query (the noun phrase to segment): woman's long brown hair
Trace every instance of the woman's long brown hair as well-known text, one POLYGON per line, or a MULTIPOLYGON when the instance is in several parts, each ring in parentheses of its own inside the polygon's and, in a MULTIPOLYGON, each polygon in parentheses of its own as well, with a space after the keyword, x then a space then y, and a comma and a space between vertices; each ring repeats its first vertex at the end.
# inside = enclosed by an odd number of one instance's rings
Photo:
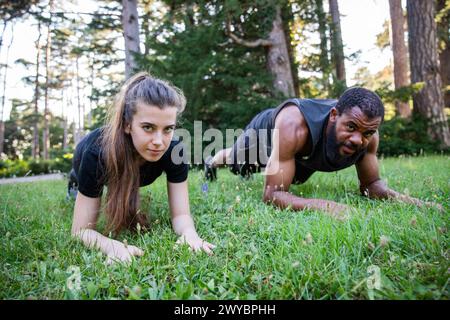
POLYGON ((125 132, 125 128, 131 124, 133 116, 136 112, 136 102, 142 102, 147 105, 156 106, 162 109, 169 107, 176 107, 179 114, 184 110, 186 103, 185 98, 181 90, 162 80, 154 78, 144 72, 140 72, 127 80, 116 97, 111 109, 109 110, 107 124, 102 132, 101 143, 102 156, 105 164, 105 182, 107 186, 106 202, 104 209, 107 221, 107 232, 112 232, 116 234, 126 228, 134 230, 138 223, 143 227, 148 227, 147 216, 139 212, 139 189, 140 183, 139 156, 133 144, 131 137, 125 132))

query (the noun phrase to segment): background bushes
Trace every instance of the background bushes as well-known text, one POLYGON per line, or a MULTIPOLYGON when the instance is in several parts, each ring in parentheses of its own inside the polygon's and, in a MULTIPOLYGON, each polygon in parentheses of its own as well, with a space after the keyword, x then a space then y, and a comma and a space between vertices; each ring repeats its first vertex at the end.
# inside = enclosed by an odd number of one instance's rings
POLYGON ((15 177, 22 177, 26 175, 33 175, 53 173, 67 173, 70 171, 72 164, 72 154, 64 154, 66 155, 49 160, 0 160, 0 178, 15 177))

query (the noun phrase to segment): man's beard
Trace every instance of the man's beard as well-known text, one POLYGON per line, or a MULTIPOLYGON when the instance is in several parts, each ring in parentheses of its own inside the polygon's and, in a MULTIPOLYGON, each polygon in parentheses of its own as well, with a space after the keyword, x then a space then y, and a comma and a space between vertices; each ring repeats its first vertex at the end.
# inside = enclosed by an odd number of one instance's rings
POLYGON ((326 136, 326 141, 325 145, 326 149, 325 151, 327 160, 332 164, 337 164, 343 160, 351 157, 360 151, 360 148, 354 145, 350 142, 338 142, 336 134, 336 124, 337 123, 333 122, 331 128, 327 131, 326 136), (340 155, 339 150, 343 145, 344 146, 356 151, 352 154, 348 155, 340 155))

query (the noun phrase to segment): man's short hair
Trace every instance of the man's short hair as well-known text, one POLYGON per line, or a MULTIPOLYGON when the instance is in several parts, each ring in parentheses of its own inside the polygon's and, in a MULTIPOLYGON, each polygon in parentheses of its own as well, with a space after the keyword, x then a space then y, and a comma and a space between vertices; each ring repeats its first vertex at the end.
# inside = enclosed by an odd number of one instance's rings
POLYGON ((381 117, 382 121, 384 118, 384 106, 379 96, 375 93, 367 89, 359 87, 353 87, 348 89, 342 94, 337 103, 336 108, 340 116, 344 111, 352 109, 354 107, 359 107, 364 114, 370 119, 378 117, 381 117))

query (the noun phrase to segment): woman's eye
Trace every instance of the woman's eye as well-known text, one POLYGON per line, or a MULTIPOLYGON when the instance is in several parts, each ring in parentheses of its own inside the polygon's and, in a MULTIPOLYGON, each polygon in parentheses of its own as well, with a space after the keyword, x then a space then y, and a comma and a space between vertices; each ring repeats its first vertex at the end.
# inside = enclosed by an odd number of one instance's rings
POLYGON ((144 126, 142 127, 144 131, 149 132, 153 131, 152 130, 152 127, 150 126, 144 126))

